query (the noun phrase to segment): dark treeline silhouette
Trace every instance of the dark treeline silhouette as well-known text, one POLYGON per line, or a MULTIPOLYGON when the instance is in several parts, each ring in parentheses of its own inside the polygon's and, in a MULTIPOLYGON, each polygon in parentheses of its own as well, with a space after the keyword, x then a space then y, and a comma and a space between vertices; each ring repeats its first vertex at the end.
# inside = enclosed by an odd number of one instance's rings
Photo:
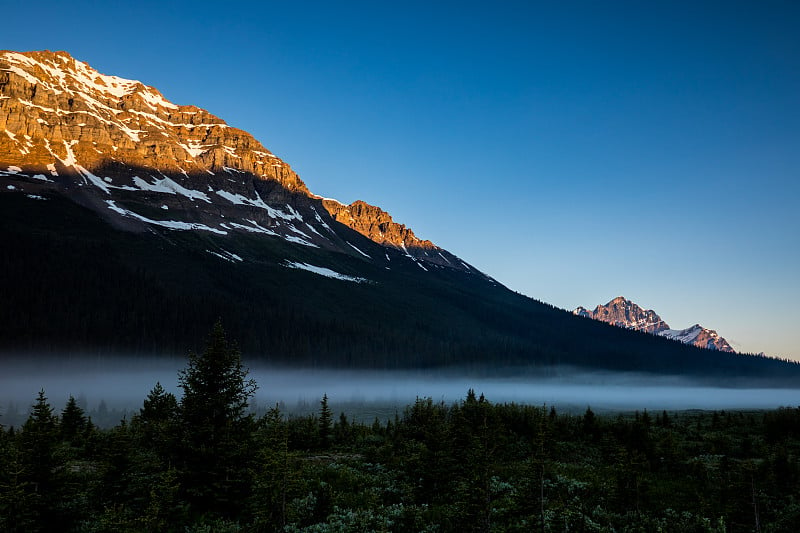
MULTIPOLYGON (((735 355, 703 350, 651 335, 629 331, 579 317, 513 292, 481 276, 433 266, 425 273, 413 262, 392 261, 390 269, 359 258, 290 244, 278 238, 247 235, 216 236, 210 233, 157 231, 140 234, 115 230, 89 210, 59 197, 37 202, 0 194, 0 231, 3 236, 0 265, 5 280, 0 317, 0 343, 5 351, 110 354, 179 354, 197 342, 220 316, 247 356, 295 366, 390 369, 445 367, 524 367, 544 369, 557 365, 616 370, 717 377, 777 377, 796 384, 800 378, 800 365, 769 358, 735 355), (283 266, 287 259, 329 267, 343 273, 370 279, 370 284, 339 281, 283 266), (244 262, 227 262, 205 251, 224 248, 246 258, 244 262)), ((374 245, 373 255, 382 256, 381 247, 374 245)))
POLYGON ((323 393, 316 415, 287 417, 276 407, 258 418, 247 410, 255 388, 237 350, 217 323, 200 354, 191 353, 186 367, 179 375, 180 399, 156 383, 135 416, 107 430, 97 429, 74 398, 57 414, 41 390, 23 427, 0 430, 0 531, 19 532, 54 531, 104 532, 173 531, 201 532, 438 531, 448 532, 533 531, 795 532, 800 519, 800 407, 761 412, 642 412, 613 416, 596 415, 590 407, 581 415, 560 414, 552 407, 493 403, 470 390, 462 401, 449 405, 423 397, 389 420, 359 423, 333 413, 323 393))

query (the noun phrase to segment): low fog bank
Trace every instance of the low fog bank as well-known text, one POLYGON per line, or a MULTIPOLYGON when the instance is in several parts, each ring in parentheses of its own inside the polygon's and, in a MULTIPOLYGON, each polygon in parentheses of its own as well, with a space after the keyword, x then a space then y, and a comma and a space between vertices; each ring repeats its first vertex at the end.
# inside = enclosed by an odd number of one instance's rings
POLYGON ((39 391, 43 390, 51 406, 59 413, 71 395, 84 410, 95 412, 99 410, 102 417, 108 416, 110 423, 114 424, 130 410, 138 410, 146 396, 157 382, 174 393, 178 393, 178 371, 186 366, 186 359, 118 357, 111 358, 91 357, 79 357, 72 355, 63 358, 47 356, 37 357, 3 356, 0 360, 0 424, 14 425, 15 413, 25 414, 36 400, 39 391))
POLYGON ((571 369, 561 369, 556 375, 546 376, 528 375, 484 377, 451 371, 350 371, 271 368, 253 366, 251 372, 261 386, 256 396, 260 403, 282 401, 291 407, 291 403, 314 402, 325 392, 331 401, 345 404, 376 403, 404 406, 420 397, 430 397, 435 401, 454 402, 463 399, 470 388, 495 403, 511 402, 550 406, 569 411, 584 411, 588 405, 595 410, 627 411, 649 409, 685 410, 692 409, 764 409, 800 405, 800 388, 747 387, 738 382, 736 387, 713 385, 677 377, 605 372, 589 373, 571 369))
MULTIPOLYGON (((565 368, 551 369, 544 375, 519 371, 487 376, 474 371, 356 371, 278 368, 245 361, 259 386, 254 403, 259 411, 279 403, 286 412, 311 412, 317 409, 322 395, 327 394, 332 407, 349 412, 357 406, 368 415, 370 407, 400 411, 418 397, 431 397, 434 401, 455 402, 464 398, 470 388, 495 403, 512 402, 553 406, 562 411, 582 411, 588 406, 597 411, 720 409, 764 409, 800 405, 800 388, 774 388, 762 383, 748 386, 740 380, 735 387, 716 386, 676 377, 604 372, 588 372, 565 368)), ((186 366, 186 359, 142 358, 21 358, 5 357, 0 360, 0 424, 9 424, 15 413, 25 414, 33 403, 39 390, 43 390, 54 408, 59 412, 72 394, 82 407, 90 411, 99 410, 110 418, 128 416, 140 408, 145 397, 157 382, 180 397, 177 373, 186 366)))

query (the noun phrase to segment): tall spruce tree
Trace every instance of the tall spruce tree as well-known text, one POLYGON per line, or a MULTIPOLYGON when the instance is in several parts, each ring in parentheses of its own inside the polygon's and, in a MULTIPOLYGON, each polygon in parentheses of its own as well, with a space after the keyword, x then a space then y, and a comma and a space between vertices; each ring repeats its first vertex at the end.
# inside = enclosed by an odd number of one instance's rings
POLYGON ((257 387, 255 381, 247 378, 248 370, 243 367, 240 352, 227 341, 222 325, 218 322, 210 333, 204 353, 197 355, 190 352, 188 366, 179 375, 179 385, 183 390, 180 408, 182 443, 182 483, 188 499, 196 514, 212 514, 229 517, 236 516, 250 489, 251 464, 253 460, 253 417, 247 413, 248 404, 257 387))
POLYGON ((158 381, 144 401, 143 405, 138 414, 134 415, 131 426, 145 445, 154 452, 163 461, 169 461, 174 454, 175 442, 178 436, 178 403, 174 394, 166 391, 158 381))
POLYGON ((149 392, 138 415, 144 422, 162 422, 167 421, 174 417, 177 407, 177 401, 175 397, 172 393, 166 391, 158 381, 153 389, 149 392))
POLYGON ((319 445, 322 449, 326 449, 330 446, 330 442, 332 437, 332 412, 328 404, 328 398, 325 392, 320 403, 320 414, 318 424, 319 445))
POLYGON ((36 494, 34 512, 40 525, 46 530, 55 527, 57 522, 56 507, 56 492, 57 478, 56 474, 58 463, 55 452, 58 442, 58 421, 48 400, 43 390, 41 390, 28 418, 22 427, 20 435, 21 464, 24 480, 29 488, 36 494))
POLYGON ((85 437, 85 433, 88 426, 88 421, 82 408, 78 406, 77 402, 71 394, 67 403, 61 414, 61 421, 59 427, 61 439, 75 446, 79 445, 85 437))

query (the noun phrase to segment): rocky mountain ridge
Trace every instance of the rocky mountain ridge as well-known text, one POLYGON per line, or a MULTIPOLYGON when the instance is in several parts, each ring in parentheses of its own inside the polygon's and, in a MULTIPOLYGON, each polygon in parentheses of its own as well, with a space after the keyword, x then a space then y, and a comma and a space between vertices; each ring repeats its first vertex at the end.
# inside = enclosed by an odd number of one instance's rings
POLYGON ((246 132, 227 125, 223 120, 196 106, 179 106, 165 99, 158 90, 133 80, 104 75, 65 52, 0 52, 0 57, 0 179, 2 192, 26 193, 34 200, 57 192, 93 209, 118 228, 134 231, 161 229, 213 232, 217 234, 260 233, 302 246, 317 247, 385 263, 394 260, 415 262, 424 270, 426 265, 478 273, 457 257, 427 241, 419 240, 408 227, 395 223, 386 212, 360 201, 347 206, 313 195, 292 168, 246 132), (368 250, 371 245, 343 229, 344 225, 384 248, 368 250))
POLYGON ((683 330, 673 330, 654 310, 646 310, 624 297, 620 296, 603 305, 598 305, 592 312, 581 306, 574 310, 573 314, 590 318, 628 329, 650 333, 702 348, 734 353, 734 351, 728 342, 715 331, 703 327, 697 324, 683 330))
POLYGON ((360 200, 347 205, 332 199, 324 198, 322 204, 330 215, 337 221, 360 233, 375 242, 387 247, 395 249, 409 256, 442 266, 456 268, 460 270, 473 271, 473 268, 449 252, 438 247, 430 241, 419 239, 410 228, 393 220, 390 214, 377 207, 360 200))

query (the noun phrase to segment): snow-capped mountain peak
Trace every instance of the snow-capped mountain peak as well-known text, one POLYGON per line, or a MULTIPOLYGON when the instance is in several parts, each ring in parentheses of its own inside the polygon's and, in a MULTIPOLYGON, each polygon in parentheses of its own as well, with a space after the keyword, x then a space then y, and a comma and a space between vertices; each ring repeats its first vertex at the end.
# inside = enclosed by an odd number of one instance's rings
POLYGON ((573 314, 590 318, 621 327, 654 334, 703 348, 728 352, 734 352, 728 342, 714 331, 697 324, 683 330, 674 330, 652 310, 645 310, 635 303, 620 295, 604 305, 598 305, 593 311, 589 311, 583 307, 579 307, 573 311, 573 314))

